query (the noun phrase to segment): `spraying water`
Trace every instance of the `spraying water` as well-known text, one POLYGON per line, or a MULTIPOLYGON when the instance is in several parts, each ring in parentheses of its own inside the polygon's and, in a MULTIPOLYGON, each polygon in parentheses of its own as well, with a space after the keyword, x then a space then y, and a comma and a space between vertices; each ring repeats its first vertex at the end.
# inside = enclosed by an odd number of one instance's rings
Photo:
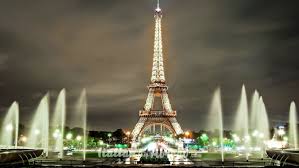
POLYGON ((66 107, 66 96, 65 89, 62 89, 58 96, 58 97, 55 108, 54 115, 52 123, 53 123, 52 125, 54 126, 53 137, 55 140, 55 144, 54 151, 58 151, 59 153, 58 158, 62 159, 63 157, 63 140, 65 123, 66 107))
POLYGON ((83 140, 82 138, 83 144, 83 160, 87 159, 86 158, 86 143, 87 139, 86 132, 86 125, 87 107, 87 102, 86 93, 86 89, 83 89, 77 102, 76 107, 76 123, 81 126, 83 127, 83 140))
POLYGON ((257 122, 259 119, 259 111, 258 113, 259 107, 259 94, 257 90, 256 89, 252 97, 251 104, 251 106, 250 110, 251 108, 250 112, 251 111, 250 115, 251 113, 250 118, 250 128, 253 130, 257 129, 256 126, 257 122))
POLYGON ((48 94, 46 94, 41 100, 36 110, 35 115, 33 119, 30 132, 28 137, 27 146, 35 148, 42 148, 47 156, 48 156, 48 148, 49 139, 48 141, 49 131, 49 103, 48 94))
POLYGON ((224 156, 223 139, 223 121, 222 110, 221 97, 221 93, 220 88, 217 88, 214 94, 211 105, 209 115, 209 124, 211 124, 207 127, 210 129, 210 128, 215 129, 215 126, 219 131, 219 136, 221 151, 221 158, 223 163, 224 161, 224 156))
POLYGON ((265 105, 262 97, 260 97, 259 100, 259 119, 257 121, 256 126, 257 124, 257 129, 259 132, 259 137, 265 139, 265 140, 269 140, 270 138, 270 134, 269 121, 267 113, 266 107, 265 105))
POLYGON ((249 144, 250 138, 248 132, 248 107, 246 91, 244 84, 242 87, 241 96, 238 108, 237 113, 235 120, 235 123, 234 130, 237 130, 241 136, 244 140, 244 144, 246 147, 247 151, 246 156, 246 160, 248 160, 249 152, 248 154, 249 144))
POLYGON ((9 108, 3 122, 2 127, 1 134, 0 145, 3 145, 7 147, 10 147, 14 145, 15 148, 17 148, 18 137, 19 123, 19 106, 17 102, 13 102, 13 103, 9 108), (12 134, 15 133, 14 135, 12 134), (14 136, 14 141, 13 139, 14 136))
POLYGON ((253 134, 258 141, 257 140, 258 144, 257 145, 262 149, 261 152, 261 158, 265 157, 264 156, 264 151, 265 147, 263 142, 266 140, 266 141, 270 139, 270 134, 269 121, 267 113, 266 106, 265 105, 262 97, 260 97, 259 100, 259 119, 258 119, 256 124, 257 126, 256 130, 256 134, 253 133, 253 134))
POLYGON ((297 130, 297 115, 296 106, 294 102, 294 101, 290 104, 289 121, 289 138, 290 144, 294 144, 293 145, 296 150, 298 147, 297 130))

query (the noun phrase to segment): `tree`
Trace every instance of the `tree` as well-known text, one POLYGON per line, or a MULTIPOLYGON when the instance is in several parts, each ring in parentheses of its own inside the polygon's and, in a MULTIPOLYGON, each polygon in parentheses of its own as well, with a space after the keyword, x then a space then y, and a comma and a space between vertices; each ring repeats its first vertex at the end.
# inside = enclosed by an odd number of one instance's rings
POLYGON ((203 133, 199 138, 198 136, 197 141, 199 145, 203 146, 207 146, 209 142, 209 138, 207 134, 205 133, 203 133))
POLYGON ((116 139, 116 143, 123 143, 123 141, 126 137, 126 135, 122 129, 117 129, 116 131, 112 133, 112 136, 116 139))

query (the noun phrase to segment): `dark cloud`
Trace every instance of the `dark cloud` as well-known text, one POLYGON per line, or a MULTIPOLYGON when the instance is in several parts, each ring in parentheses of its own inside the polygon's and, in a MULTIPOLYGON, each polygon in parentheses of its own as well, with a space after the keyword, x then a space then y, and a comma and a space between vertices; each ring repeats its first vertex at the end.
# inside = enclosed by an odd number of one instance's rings
MULTIPOLYGON (((89 109, 88 122, 89 128, 100 129, 132 128, 138 119, 138 112, 143 106, 147 93, 146 87, 149 81, 151 68, 153 39, 153 14, 154 2, 135 0, 125 1, 121 0, 81 1, 30 1, 22 2, 9 0, 0 2, 0 85, 1 117, 5 113, 4 109, 15 100, 19 101, 21 106, 21 122, 28 122, 41 97, 50 90, 52 107, 60 89, 66 88, 69 108, 70 112, 80 94, 82 88, 87 88, 89 109)), ((222 89, 222 96, 225 115, 225 126, 229 128, 237 107, 242 83, 246 84, 249 100, 254 89, 258 89, 263 96, 271 121, 287 120, 289 101, 294 100, 298 103, 299 80, 298 76, 299 72, 298 58, 299 32, 297 3, 293 1, 265 1, 197 0, 180 1, 176 0, 164 0, 160 3, 164 11, 163 24, 163 33, 165 52, 166 75, 170 88, 169 93, 173 106, 178 112, 178 119, 183 128, 197 130, 206 127, 205 121, 214 89, 220 85, 222 89)))

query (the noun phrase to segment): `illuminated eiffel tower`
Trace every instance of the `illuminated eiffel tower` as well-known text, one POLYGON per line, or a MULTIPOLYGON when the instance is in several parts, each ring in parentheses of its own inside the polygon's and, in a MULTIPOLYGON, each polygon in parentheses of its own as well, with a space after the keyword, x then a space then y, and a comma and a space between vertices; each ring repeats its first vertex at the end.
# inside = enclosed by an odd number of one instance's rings
POLYGON ((158 0, 154 15, 155 21, 155 31, 154 46, 153 63, 151 79, 150 83, 148 87, 149 92, 143 109, 139 113, 139 120, 132 132, 132 138, 133 142, 137 141, 139 137, 143 134, 145 130, 155 128, 156 125, 160 126, 162 133, 163 127, 170 131, 174 135, 178 135, 183 133, 182 129, 176 119, 176 112, 172 108, 169 100, 167 91, 168 87, 166 84, 164 69, 163 60, 162 37, 161 25, 162 15, 162 11, 159 6, 159 2, 158 0), (160 98, 160 106, 162 106, 160 110, 157 110, 155 98, 157 99, 160 98))

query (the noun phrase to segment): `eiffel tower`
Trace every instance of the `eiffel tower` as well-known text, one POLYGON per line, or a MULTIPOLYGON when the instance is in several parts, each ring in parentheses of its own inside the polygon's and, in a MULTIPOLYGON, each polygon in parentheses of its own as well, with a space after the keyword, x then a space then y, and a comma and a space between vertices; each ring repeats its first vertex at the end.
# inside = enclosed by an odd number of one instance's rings
POLYGON ((162 12, 161 8, 159 6, 159 0, 158 0, 157 5, 154 16, 155 20, 155 28, 154 47, 153 62, 151 79, 150 83, 148 87, 149 92, 143 109, 139 111, 139 120, 132 132, 132 142, 136 142, 140 136, 143 134, 146 129, 155 129, 156 125, 160 126, 162 133, 163 127, 170 131, 174 135, 178 135, 183 133, 182 129, 176 119, 177 112, 173 110, 169 100, 168 93, 168 87, 166 84, 164 69, 163 61, 162 34, 161 28, 162 12), (155 99, 160 99, 160 110, 156 110, 157 102, 155 99))

